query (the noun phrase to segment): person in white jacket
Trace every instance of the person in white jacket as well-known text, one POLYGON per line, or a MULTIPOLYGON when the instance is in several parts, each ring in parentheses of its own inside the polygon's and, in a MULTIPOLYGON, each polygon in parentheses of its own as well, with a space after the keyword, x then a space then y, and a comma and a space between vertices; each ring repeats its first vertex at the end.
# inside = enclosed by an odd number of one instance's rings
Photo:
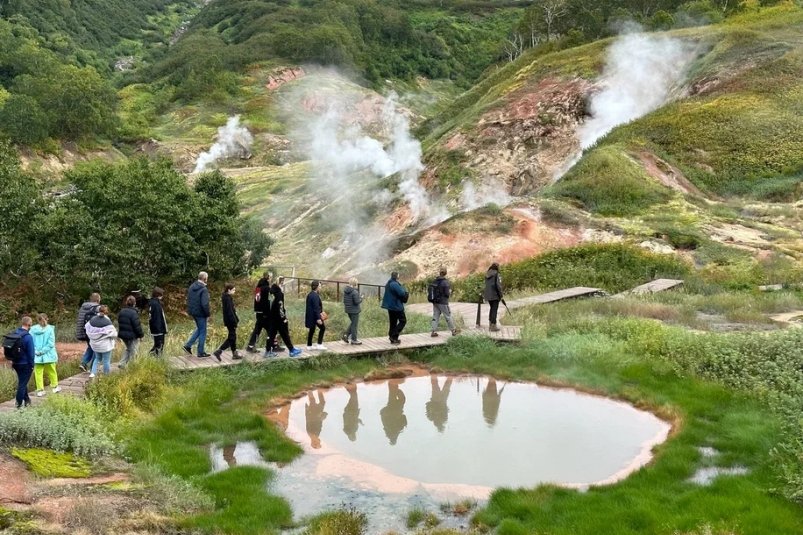
POLYGON ((107 375, 111 372, 110 362, 112 353, 116 344, 117 338, 117 331, 109 317, 109 310, 107 305, 100 305, 98 312, 85 326, 86 332, 89 339, 90 346, 95 353, 96 357, 93 361, 90 376, 90 378, 94 378, 96 374, 99 360, 103 362, 103 373, 107 375))

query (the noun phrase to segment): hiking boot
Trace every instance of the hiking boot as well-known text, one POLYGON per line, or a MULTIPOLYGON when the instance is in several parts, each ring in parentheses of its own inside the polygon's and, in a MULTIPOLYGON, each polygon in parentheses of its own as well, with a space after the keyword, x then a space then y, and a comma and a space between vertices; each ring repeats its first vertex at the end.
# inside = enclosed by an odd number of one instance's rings
POLYGON ((217 350, 213 352, 213 354, 218 361, 221 362, 222 360, 221 356, 223 351, 217 350))
POLYGON ((207 358, 211 357, 211 355, 207 353, 199 353, 197 356, 197 358, 207 358))
POLYGON ((182 346, 183 349, 188 356, 192 356, 192 351, 191 347, 186 346, 182 346))
POLYGON ((437 337, 440 335, 437 332, 433 331, 431 333, 431 337, 437 337))
POLYGON ((264 358, 273 358, 278 356, 275 352, 271 351, 265 351, 262 356, 264 358))
POLYGON ((235 352, 232 357, 232 360, 242 360, 243 358, 243 356, 236 352, 235 352))
POLYGON ((81 372, 87 372, 89 371, 87 367, 84 363, 80 363, 82 364, 79 364, 79 369, 83 371, 81 372))
POLYGON ((343 334, 341 338, 343 342, 348 343, 349 343, 349 335, 347 334, 343 334))
POLYGON ((396 340, 392 340, 389 342, 393 345, 399 345, 401 343, 400 339, 394 339, 396 340))
POLYGON ((255 347, 256 346, 250 345, 246 347, 246 351, 250 353, 256 353, 257 351, 255 347))
POLYGON ((301 355, 302 354, 302 350, 297 348, 295 348, 289 352, 290 357, 297 357, 301 355))
POLYGON ((491 326, 490 324, 489 331, 492 332, 496 332, 500 331, 500 329, 496 324, 492 324, 491 326))
POLYGON ((362 342, 358 340, 353 340, 349 343, 351 343, 351 345, 362 345, 362 342))

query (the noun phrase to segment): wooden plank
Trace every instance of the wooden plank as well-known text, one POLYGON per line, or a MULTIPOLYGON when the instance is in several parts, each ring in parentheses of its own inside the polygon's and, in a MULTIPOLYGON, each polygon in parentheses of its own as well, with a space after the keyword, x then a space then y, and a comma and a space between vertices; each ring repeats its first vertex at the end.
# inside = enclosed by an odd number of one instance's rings
POLYGON ((628 295, 639 295, 650 294, 665 291, 683 285, 684 281, 675 279, 655 279, 655 280, 648 282, 616 295, 615 297, 620 297, 628 295))

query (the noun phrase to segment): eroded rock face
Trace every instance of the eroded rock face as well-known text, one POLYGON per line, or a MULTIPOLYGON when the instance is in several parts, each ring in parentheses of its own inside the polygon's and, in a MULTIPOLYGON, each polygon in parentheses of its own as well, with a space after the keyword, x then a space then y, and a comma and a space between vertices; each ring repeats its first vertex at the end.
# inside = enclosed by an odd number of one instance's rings
POLYGON ((277 89, 286 83, 303 77, 306 74, 303 68, 299 67, 283 67, 275 70, 269 74, 265 86, 268 89, 273 90, 277 89))
POLYGON ((586 101, 595 88, 593 83, 582 78, 564 79, 551 77, 517 88, 505 98, 501 106, 487 112, 479 119, 475 128, 468 132, 457 132, 445 141, 444 148, 448 150, 462 150, 465 156, 463 164, 479 176, 492 176, 504 181, 512 195, 518 196, 534 192, 550 182, 554 177, 580 148, 575 132, 585 116, 586 101))

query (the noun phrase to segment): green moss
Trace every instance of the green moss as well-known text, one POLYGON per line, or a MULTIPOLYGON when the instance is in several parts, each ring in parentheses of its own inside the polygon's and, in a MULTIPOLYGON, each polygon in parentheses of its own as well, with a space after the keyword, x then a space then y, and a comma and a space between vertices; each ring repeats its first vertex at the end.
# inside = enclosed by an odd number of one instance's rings
POLYGON ((88 477, 91 473, 91 464, 86 460, 69 453, 58 453, 50 450, 35 448, 14 448, 10 451, 13 456, 26 463, 29 469, 39 476, 51 478, 57 477, 72 478, 81 478, 88 477))

